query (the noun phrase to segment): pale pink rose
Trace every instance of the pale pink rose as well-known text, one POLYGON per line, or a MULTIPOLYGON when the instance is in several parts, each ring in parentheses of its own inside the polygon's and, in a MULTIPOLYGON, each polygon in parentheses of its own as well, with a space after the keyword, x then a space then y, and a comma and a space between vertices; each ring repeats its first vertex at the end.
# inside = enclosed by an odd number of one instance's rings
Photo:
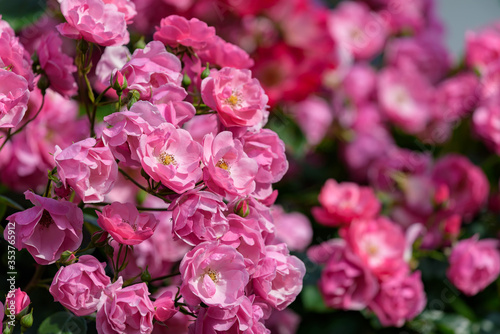
POLYGON ((436 186, 447 185, 449 192, 448 209, 453 212, 463 216, 466 220, 470 220, 480 209, 486 203, 489 191, 489 183, 482 169, 474 165, 464 156, 454 154, 450 154, 439 159, 436 163, 432 171, 432 179, 436 186))
MULTIPOLYGON (((248 206, 249 213, 246 217, 247 220, 254 220, 258 222, 260 232, 262 235, 266 244, 270 244, 274 241, 275 237, 275 227, 270 207, 275 203, 265 203, 254 198, 250 197, 245 200, 248 206)), ((237 200, 229 203, 229 211, 235 211, 235 205, 238 203, 237 200)))
POLYGON ((139 147, 139 138, 144 134, 149 134, 161 125, 165 120, 160 113, 157 107, 149 102, 143 101, 138 101, 128 110, 113 113, 105 117, 104 120, 110 127, 106 127, 102 132, 102 138, 104 143, 109 146, 115 158, 129 166, 140 166, 140 160, 137 154, 137 150, 139 147))
POLYGON ((243 218, 235 214, 229 214, 228 217, 229 229, 220 239, 221 244, 228 245, 232 247, 243 255, 246 268, 246 270, 251 276, 258 269, 259 263, 266 255, 265 244, 258 221, 253 219, 243 218))
POLYGON ((329 31, 332 37, 336 40, 340 47, 347 49, 356 59, 369 59, 381 52, 388 36, 386 23, 376 12, 371 12, 365 4, 350 1, 342 3, 333 10, 331 12, 328 23, 329 31))
POLYGON ((256 132, 247 132, 241 137, 244 152, 252 159, 257 162, 259 166, 257 174, 255 178, 256 188, 252 196, 258 199, 266 199, 272 192, 272 184, 280 181, 288 169, 288 162, 285 153, 285 145, 274 131, 267 129, 262 129, 256 132))
POLYGON ((119 7, 112 3, 106 3, 102 0, 60 0, 61 11, 67 22, 57 26, 58 30, 63 36, 74 39, 83 39, 89 42, 104 46, 115 46, 127 44, 129 41, 129 35, 127 28, 126 15, 119 11, 119 7))
POLYGON ((386 67, 380 73, 378 77, 378 99, 383 112, 392 123, 401 128, 407 133, 414 134, 424 130, 431 116, 429 102, 432 91, 430 85, 426 80, 419 72, 411 71, 402 71, 392 67, 386 67))
POLYGON ((71 97, 76 93, 78 88, 73 74, 77 69, 73 63, 73 59, 62 52, 62 40, 56 32, 51 32, 41 38, 38 46, 36 50, 41 67, 48 78, 50 83, 50 87, 57 92, 66 97, 71 97))
POLYGON ((239 47, 223 40, 223 39, 215 35, 215 39, 209 43, 207 45, 204 49, 198 51, 197 55, 198 55, 203 63, 209 62, 210 64, 214 64, 223 67, 231 67, 237 69, 246 69, 251 68, 254 64, 254 60, 250 58, 249 54, 239 47))
POLYGON ((192 118, 187 122, 182 127, 188 131, 189 131, 195 141, 201 144, 203 143, 203 139, 209 132, 212 136, 216 136, 219 131, 220 123, 218 119, 217 115, 211 114, 205 115, 198 115, 192 118))
MULTIPOLYGON (((29 297, 27 293, 23 291, 19 288, 18 288, 13 291, 12 290, 7 294, 5 302, 5 307, 9 314, 18 315, 22 313, 23 311, 26 312, 31 302, 29 297)), ((2 309, 2 314, 3 313, 3 307, 2 309)))
POLYGON ((194 141, 188 131, 182 129, 178 129, 173 125, 169 123, 163 123, 152 133, 142 135, 139 142, 139 147, 137 150, 142 166, 146 173, 156 182, 160 182, 165 186, 178 193, 182 193, 195 187, 195 184, 202 178, 202 171, 200 165, 202 150, 201 145, 194 141))
POLYGON ((54 301, 58 302, 78 316, 82 316, 89 315, 95 312, 101 295, 105 287, 109 285, 112 280, 104 272, 105 264, 100 262, 94 257, 90 255, 81 255, 77 263, 73 263, 66 267, 61 267, 54 277, 49 290, 54 298, 54 301))
POLYGON ((355 64, 350 68, 343 81, 341 86, 348 100, 358 106, 360 106, 373 99, 376 87, 377 75, 373 67, 365 62, 355 64))
POLYGON ((325 100, 317 97, 312 96, 301 102, 292 105, 290 112, 294 117, 297 123, 306 137, 308 144, 313 146, 320 143, 327 133, 333 121, 333 112, 325 100))
POLYGON ((359 186, 355 183, 347 182, 337 183, 334 179, 329 179, 322 188, 318 198, 322 207, 314 207, 312 210, 313 215, 317 221, 327 226, 338 226, 351 223, 354 219, 370 219, 374 218, 378 215, 381 206, 372 189, 368 187, 363 187, 359 186))
POLYGON ((299 326, 302 319, 300 315, 290 309, 285 309, 281 311, 273 311, 270 317, 265 322, 265 326, 274 334, 293 334, 298 332, 299 326))
POLYGON ((172 212, 173 226, 172 232, 176 238, 181 239, 187 243, 192 245, 196 245, 204 241, 216 240, 223 236, 225 232, 229 229, 228 221, 224 214, 227 209, 227 207, 220 196, 211 192, 195 189, 185 193, 173 202, 169 208, 172 212))
POLYGON ((258 164, 244 152, 242 143, 237 139, 233 139, 232 132, 224 131, 218 134, 215 137, 211 134, 207 134, 204 139, 203 148, 204 180, 208 187, 213 191, 225 197, 230 196, 243 196, 251 194, 255 189, 255 178, 258 172, 258 164))
POLYGON ((311 223, 307 217, 301 213, 295 212, 286 213, 281 206, 273 205, 271 209, 276 231, 276 239, 278 243, 286 243, 289 250, 303 252, 312 241, 313 233, 311 223))
POLYGON ((159 109, 167 122, 171 123, 177 126, 181 126, 186 122, 193 118, 196 112, 195 108, 191 103, 184 101, 188 94, 184 88, 172 83, 168 83, 155 89, 154 90, 151 100, 159 109))
POLYGON ((123 288, 121 287, 122 281, 121 278, 111 286, 105 290, 101 297, 101 302, 98 306, 97 317, 96 315, 97 330, 99 334, 129 333, 148 334, 152 332, 153 328, 154 307, 150 299, 148 289, 145 283, 134 284, 123 288))
POLYGON ((154 39, 172 47, 177 47, 180 45, 187 47, 192 47, 195 51, 203 48, 210 44, 215 42, 215 28, 207 26, 206 23, 195 18, 188 20, 186 18, 176 15, 171 15, 162 19, 160 23, 160 27, 156 27, 156 31, 153 37, 154 39))
POLYGON ((136 245, 151 237, 153 234, 159 221, 150 213, 143 212, 139 213, 135 205, 128 203, 123 203, 115 202, 102 208, 102 212, 96 211, 98 217, 97 221, 99 225, 107 232, 118 242, 125 245, 136 245))
MULTIPOLYGON (((95 69, 96 79, 94 85, 97 90, 102 91, 110 85, 110 81, 112 73, 117 70, 121 70, 131 57, 130 52, 126 46, 110 46, 105 48, 103 53, 97 64, 95 69)), ((117 98, 116 93, 113 91, 108 91, 108 95, 117 98)))
POLYGON ((408 276, 396 277, 381 283, 379 292, 372 302, 370 303, 369 307, 376 315, 383 326, 389 326, 402 327, 406 321, 411 320, 422 312, 427 302, 424 290, 420 272, 418 271, 408 276))
POLYGON ((28 53, 15 35, 13 30, 7 22, 2 20, 0 16, 0 69, 8 70, 16 74, 21 76, 26 80, 29 90, 34 90, 34 75, 32 69, 32 64, 31 55, 28 53))
POLYGON ((112 4, 116 6, 119 12, 124 14, 127 24, 129 24, 133 22, 133 18, 135 17, 137 13, 136 11, 134 2, 130 0, 104 0, 102 1, 106 4, 112 4))
POLYGON ((26 80, 23 77, 3 68, 0 68, 0 128, 12 128, 17 126, 23 118, 28 107, 28 102, 30 94, 28 84, 26 80))
POLYGON ((216 111, 221 121, 226 127, 239 126, 254 126, 259 124, 263 121, 267 106, 268 98, 257 79, 252 78, 252 73, 248 70, 239 70, 234 68, 224 67, 219 71, 213 70, 210 75, 202 81, 201 88, 203 101, 211 108, 216 111))
POLYGON ((480 106, 474 111, 472 121, 473 119, 474 130, 483 140, 495 153, 500 154, 500 109, 498 105, 498 101, 495 99, 494 101, 486 103, 480 106))
POLYGON ((465 50, 466 54, 465 56, 467 65, 478 70, 482 73, 490 65, 498 61, 500 54, 500 23, 497 22, 479 32, 467 31, 465 37, 466 43, 465 50))
POLYGON ((490 239, 485 239, 479 240, 477 236, 462 240, 453 247, 449 260, 450 265, 447 271, 447 276, 454 285, 461 291, 469 296, 475 295, 497 279, 500 273, 500 254, 498 249, 499 245, 498 240, 490 239))
POLYGON ((155 310, 155 319, 159 321, 164 322, 168 320, 174 316, 178 311, 177 307, 175 307, 174 298, 175 300, 175 294, 171 291, 166 291, 158 297, 153 303, 155 310))
POLYGON ((105 194, 109 192, 113 186, 116 180, 118 172, 118 168, 114 158, 109 148, 100 142, 96 144, 96 140, 92 138, 87 139, 77 142, 62 150, 57 144, 54 156, 54 160, 57 167, 57 173, 62 182, 65 187, 70 186, 74 189, 78 196, 86 203, 102 202, 105 194))
POLYGON ((323 270, 322 269, 321 277, 318 283, 319 289, 327 306, 338 309, 351 310, 360 310, 365 308, 373 299, 378 292, 378 283, 376 278, 358 256, 351 251, 344 240, 335 238, 329 247, 329 257, 323 270))
POLYGON ((226 308, 237 305, 244 294, 244 289, 248 282, 249 276, 245 266, 243 256, 232 247, 224 245, 219 245, 215 242, 206 242, 200 244, 190 251, 186 255, 181 262, 179 270, 182 278, 182 283, 180 291, 187 304, 195 306, 202 302, 209 306, 217 306, 221 308, 226 308))
POLYGON ((376 219, 364 220, 354 220, 348 228, 341 230, 341 235, 346 241, 348 246, 362 261, 373 273, 379 280, 385 280, 408 272, 409 267, 404 258, 406 246, 406 241, 405 236, 400 226, 384 217, 380 217, 376 219))
POLYGON ((266 256, 262 258, 254 275, 252 281, 256 293, 268 303, 278 310, 284 309, 293 302, 302 289, 302 280, 306 271, 304 263, 295 256, 290 256, 286 244, 279 244, 277 245, 270 245, 266 246, 266 256))
MULTIPOLYGON (((26 248, 34 258, 36 262, 43 265, 47 265, 55 262, 65 250, 73 251, 80 247, 82 240, 83 214, 81 210, 76 204, 69 202, 56 200, 39 196, 27 190, 24 194, 26 199, 31 201, 35 206, 23 211, 11 215, 6 219, 15 224, 15 247, 19 250, 26 248)), ((5 239, 8 240, 8 229, 5 229, 4 234, 5 239)))
POLYGON ((126 63, 120 71, 128 81, 128 88, 123 92, 126 94, 132 90, 138 90, 141 96, 141 99, 148 100, 153 96, 153 91, 158 88, 166 84, 172 83, 180 87, 183 75, 180 73, 181 69, 181 62, 176 56, 166 50, 164 45, 160 42, 156 41, 152 41, 146 45, 144 49, 136 49, 132 55, 131 59, 126 63))

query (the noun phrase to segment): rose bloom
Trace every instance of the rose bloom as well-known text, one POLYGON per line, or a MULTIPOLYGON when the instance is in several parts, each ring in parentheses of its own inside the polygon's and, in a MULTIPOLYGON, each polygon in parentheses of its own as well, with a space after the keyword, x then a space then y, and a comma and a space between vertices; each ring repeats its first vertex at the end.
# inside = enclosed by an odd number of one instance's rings
POLYGON ((333 308, 348 310, 360 310, 365 308, 372 300, 378 292, 378 283, 376 278, 358 256, 353 253, 348 247, 344 240, 340 239, 334 239, 329 245, 329 257, 323 270, 318 285, 326 305, 333 308))
POLYGON ((497 279, 500 273, 500 254, 498 250, 499 245, 498 240, 490 239, 486 239, 478 240, 477 236, 459 241, 453 248, 449 260, 450 265, 447 271, 447 276, 454 285, 461 291, 469 296, 475 295, 497 279))
POLYGON ((227 209, 227 207, 220 196, 211 192, 195 189, 185 193, 173 202, 169 208, 172 212, 173 232, 174 236, 192 245, 196 245, 204 241, 216 240, 222 236, 229 228, 228 221, 224 214, 227 209))
POLYGON ((223 196, 243 196, 251 194, 255 189, 256 185, 254 180, 258 172, 258 164, 243 151, 243 146, 240 140, 234 139, 232 133, 228 131, 223 131, 215 136, 208 134, 204 137, 203 148, 204 179, 209 189, 223 196))
POLYGON ((201 88, 203 101, 211 108, 217 111, 220 120, 226 127, 239 126, 254 126, 262 123, 267 108, 268 98, 257 79, 253 78, 250 70, 241 70, 224 66, 220 71, 213 70, 210 75, 202 81, 201 88))
POLYGON ((118 172, 118 167, 112 154, 108 146, 104 146, 100 141, 96 146, 96 140, 92 138, 88 138, 71 145, 63 150, 57 144, 54 156, 54 160, 57 167, 57 173, 65 187, 70 186, 74 189, 78 196, 86 203, 102 202, 104 199, 104 195, 110 192, 116 180, 118 172))
POLYGON ((62 52, 62 40, 56 32, 52 32, 43 36, 42 37, 37 48, 37 53, 41 68, 43 69, 49 80, 51 88, 65 97, 70 97, 76 93, 78 88, 73 74, 77 69, 73 63, 73 59, 62 52))
POLYGON ((293 104, 290 111, 294 117, 298 125, 301 129, 305 136, 309 145, 314 146, 320 143, 326 135, 329 128, 333 121, 333 113, 328 104, 324 99, 312 96, 301 102, 293 104))
MULTIPOLYGON (((18 315, 27 310, 31 302, 29 297, 27 293, 23 291, 19 288, 18 288, 13 291, 11 291, 7 294, 5 302, 5 309, 9 311, 7 312, 12 314, 11 312, 12 310, 14 315, 18 315)), ((2 313, 4 313, 3 308, 2 309, 2 313)))
POLYGON ((265 326, 274 334, 292 334, 297 333, 300 323, 302 319, 300 315, 290 309, 285 309, 281 311, 273 311, 270 316, 265 322, 265 326))
POLYGON ((286 213, 281 206, 273 205, 271 209, 276 231, 276 241, 279 243, 286 243, 289 250, 303 252, 311 242, 313 237, 313 232, 311 223, 307 217, 299 212, 286 213))
POLYGON ((383 326, 391 326, 400 327, 404 325, 405 321, 412 319, 422 312, 426 304, 426 298, 421 279, 420 272, 414 272, 411 276, 396 277, 381 283, 380 291, 369 306, 369 307, 377 316, 383 326))
POLYGON ((491 102, 486 102, 473 112, 473 123, 475 132, 480 136, 483 140, 496 154, 500 154, 500 128, 498 125, 500 122, 500 110, 497 99, 496 99, 491 102))
POLYGON ((500 56, 500 25, 498 22, 479 32, 468 31, 465 36, 466 44, 466 54, 465 56, 467 65, 473 68, 475 68, 482 72, 490 65, 496 62, 500 56))
POLYGON ((101 263, 94 257, 90 255, 83 255, 79 257, 78 262, 65 267, 61 267, 55 275, 49 290, 54 298, 54 301, 58 302, 78 316, 90 315, 97 310, 97 306, 101 295, 104 288, 110 284, 110 278, 106 275, 104 270, 105 264, 101 263))
POLYGON ((132 333, 143 334, 148 334, 152 332, 153 328, 154 307, 150 299, 148 289, 146 283, 141 283, 132 285, 122 288, 122 278, 120 277, 115 283, 104 290, 98 309, 96 319, 98 334, 132 333))
POLYGON ((302 281, 306 271, 304 263, 295 256, 290 256, 286 244, 280 244, 276 245, 266 245, 266 256, 262 258, 253 277, 253 285, 256 294, 262 298, 273 307, 279 310, 283 310, 293 302, 302 289, 302 281))
POLYGON ((353 251, 372 272, 378 278, 382 280, 402 274, 404 274, 409 270, 408 265, 404 260, 404 256, 406 244, 405 236, 400 226, 384 217, 366 220, 355 220, 348 227, 341 230, 341 235, 346 241, 348 245, 353 251))
POLYGON ((160 182, 165 186, 178 193, 182 193, 186 191, 194 188, 196 183, 201 179, 202 173, 200 165, 202 150, 201 145, 194 141, 188 131, 182 129, 178 129, 173 125, 169 123, 164 123, 152 133, 140 136, 139 145, 137 152, 144 170, 154 181, 160 182))
POLYGON ((109 146, 115 158, 128 166, 140 166, 140 160, 137 154, 137 150, 139 146, 139 137, 144 134, 149 134, 161 125, 165 120, 160 113, 157 107, 149 102, 145 101, 137 101, 129 110, 113 113, 104 117, 104 121, 111 126, 102 130, 102 138, 104 143, 109 146))
POLYGON ((164 45, 160 42, 156 41, 152 41, 146 45, 144 49, 136 49, 132 55, 130 60, 126 63, 120 71, 127 80, 128 86, 124 91, 125 94, 132 90, 137 90, 140 94, 142 99, 147 100, 151 99, 154 90, 166 84, 172 83, 180 87, 183 75, 181 73, 181 62, 176 56, 166 50, 164 45))
POLYGON ((155 310, 155 319, 162 322, 166 321, 174 316, 178 311, 174 304, 175 294, 171 291, 166 291, 158 297, 153 303, 155 310))
POLYGON ((152 213, 139 213, 135 205, 128 203, 124 203, 115 202, 102 208, 102 212, 96 211, 98 218, 97 220, 99 225, 117 241, 121 244, 128 245, 136 245, 151 237, 155 231, 158 221, 152 213))
POLYGON ((231 67, 237 69, 246 69, 251 68, 254 64, 254 60, 250 58, 249 54, 238 46, 225 41, 217 35, 214 40, 207 44, 207 46, 201 50, 199 50, 197 54, 204 65, 206 62, 217 65, 220 67, 231 67))
POLYGON ((17 126, 23 118, 28 108, 28 102, 30 95, 29 87, 27 82, 23 77, 3 68, 0 68, 0 128, 12 128, 17 126))
MULTIPOLYGON (((126 15, 118 10, 120 8, 110 1, 96 0, 60 0, 61 11, 67 22, 57 26, 58 30, 63 36, 74 39, 83 39, 89 42, 104 46, 115 46, 129 44, 129 34, 127 30, 126 15)), ((129 6, 133 6, 132 2, 128 2, 129 6)))
MULTIPOLYGON (((24 194, 26 199, 32 202, 35 206, 23 211, 21 211, 7 217, 7 220, 15 224, 15 247, 19 250, 26 248, 33 257, 37 263, 44 265, 51 264, 58 260, 63 252, 67 250, 74 251, 81 245, 82 239, 83 215, 81 209, 76 204, 65 201, 59 201, 49 198, 39 196, 27 190, 24 194)), ((10 229, 5 228, 4 233, 5 240, 10 240, 8 238, 10 229)))
POLYGON ((217 306, 221 308, 226 308, 237 305, 244 294, 244 290, 249 280, 249 275, 246 269, 243 256, 232 247, 224 245, 218 245, 217 242, 205 242, 196 246, 194 249, 187 253, 181 262, 179 270, 181 274, 182 282, 180 291, 186 302, 188 304, 194 307, 202 302, 209 306, 217 306))
MULTIPOLYGON (((110 85, 111 76, 116 70, 120 70, 128 61, 131 57, 130 52, 126 46, 111 46, 105 48, 95 68, 96 80, 94 83, 94 87, 97 91, 101 92, 110 85)), ((115 98, 117 98, 116 92, 113 90, 109 90, 105 95, 115 98)))
POLYGON ((204 48, 208 43, 214 43, 215 37, 215 28, 211 27, 208 27, 206 23, 195 18, 188 20, 186 18, 176 15, 170 15, 170 16, 163 18, 160 23, 160 27, 156 27, 156 31, 153 37, 154 39, 174 48, 180 45, 191 47, 195 50, 204 48))
POLYGON ((355 183, 348 182, 338 183, 333 179, 329 179, 322 188, 318 198, 322 207, 314 207, 312 211, 314 218, 319 222, 327 226, 337 226, 350 223, 355 219, 370 219, 376 217, 380 210, 380 204, 372 189, 368 187, 363 187, 359 186, 355 183))

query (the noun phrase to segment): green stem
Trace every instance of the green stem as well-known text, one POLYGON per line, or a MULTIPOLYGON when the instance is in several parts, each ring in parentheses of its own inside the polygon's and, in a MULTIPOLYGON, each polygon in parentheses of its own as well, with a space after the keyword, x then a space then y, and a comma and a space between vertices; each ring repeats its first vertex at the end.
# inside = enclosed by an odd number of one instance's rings
POLYGON ((173 277, 181 274, 179 273, 181 272, 177 272, 177 273, 172 274, 159 277, 155 278, 156 279, 152 279, 148 282, 152 282, 162 280, 173 277))

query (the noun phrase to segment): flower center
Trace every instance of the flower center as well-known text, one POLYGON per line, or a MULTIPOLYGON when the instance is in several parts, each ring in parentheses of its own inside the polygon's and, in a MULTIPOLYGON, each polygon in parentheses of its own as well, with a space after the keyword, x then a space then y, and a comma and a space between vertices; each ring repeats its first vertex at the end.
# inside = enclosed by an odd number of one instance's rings
POLYGON ((378 252, 378 248, 377 246, 373 244, 369 244, 368 246, 367 244, 367 248, 366 250, 369 255, 373 256, 377 254, 378 252))
POLYGON ((219 279, 218 278, 218 272, 212 269, 208 269, 206 273, 206 275, 207 275, 211 278, 214 283, 217 283, 219 279))
POLYGON ((229 166, 222 157, 216 164, 216 167, 223 169, 227 171, 229 171, 230 167, 229 166))
POLYGON ((163 165, 175 165, 177 164, 175 159, 174 156, 165 152, 164 152, 162 153, 161 153, 158 159, 163 165))
POLYGON ((241 105, 242 100, 241 99, 241 94, 235 91, 234 90, 230 97, 225 100, 226 103, 232 107, 240 107, 241 105))
POLYGON ((39 223, 43 228, 47 228, 54 223, 55 223, 53 219, 48 211, 44 210, 42 214, 42 216, 39 222, 39 223))

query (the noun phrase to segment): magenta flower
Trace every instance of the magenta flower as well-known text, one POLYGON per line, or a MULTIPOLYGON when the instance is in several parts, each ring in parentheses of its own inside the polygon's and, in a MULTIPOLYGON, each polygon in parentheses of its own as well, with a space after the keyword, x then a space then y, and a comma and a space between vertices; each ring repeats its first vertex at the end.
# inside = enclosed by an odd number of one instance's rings
POLYGON ((188 20, 186 18, 176 15, 171 15, 162 19, 160 23, 160 27, 156 27, 156 31, 153 37, 156 40, 175 48, 180 45, 191 47, 196 50, 204 48, 208 44, 214 43, 215 39, 215 28, 211 27, 208 27, 206 23, 195 18, 188 20))
POLYGON ((219 245, 215 242, 206 242, 200 244, 185 255, 180 265, 180 271, 182 279, 181 294, 189 305, 196 306, 202 302, 209 306, 217 306, 221 308, 226 308, 237 305, 244 294, 244 289, 247 284, 249 279, 249 275, 246 269, 243 256, 232 247, 224 245, 219 245))
MULTIPOLYGON (((5 307, 7 311, 11 314, 18 315, 27 310, 31 302, 29 297, 27 293, 23 291, 19 288, 18 288, 13 291, 12 290, 7 294, 5 302, 5 307)), ((4 313, 3 307, 1 312, 4 313)))
POLYGON ((233 68, 225 67, 218 71, 212 71, 209 77, 203 80, 201 85, 202 97, 205 103, 211 108, 216 110, 222 123, 227 127, 238 126, 254 126, 262 123, 266 112, 268 98, 257 79, 253 78, 250 70, 240 70, 233 68))
POLYGON ((497 279, 500 273, 500 254, 498 249, 499 245, 498 240, 490 239, 486 239, 478 240, 477 236, 468 239, 462 240, 455 245, 449 258, 450 265, 447 271, 447 276, 454 285, 461 291, 469 296, 475 295, 497 279))
POLYGON ((12 128, 16 126, 20 123, 24 116, 28 107, 28 102, 30 94, 27 81, 23 77, 0 67, 0 128, 12 128))
MULTIPOLYGON (((83 213, 74 203, 56 200, 39 196, 27 190, 24 194, 26 199, 30 200, 35 206, 7 217, 7 220, 15 224, 16 237, 15 242, 15 247, 19 250, 26 248, 34 258, 37 263, 45 265, 53 263, 60 258, 61 255, 65 250, 74 251, 81 245, 82 239, 83 213)), ((8 240, 8 229, 5 229, 4 234, 5 239, 8 240)))
MULTIPOLYGON (((129 34, 127 30, 127 24, 126 15, 119 11, 119 7, 110 1, 96 0, 60 0, 61 11, 67 22, 57 26, 58 30, 63 36, 74 39, 83 39, 89 42, 104 46, 115 46, 127 44, 129 41, 129 34)), ((129 6, 133 6, 129 1, 129 6)))
POLYGON ((213 191, 224 196, 243 196, 251 194, 255 189, 255 180, 258 170, 258 164, 244 152, 242 143, 237 139, 233 139, 232 133, 228 131, 222 131, 214 137, 212 134, 207 134, 204 139, 203 148, 204 179, 208 187, 213 191))
POLYGON ((74 189, 78 196, 86 203, 102 202, 106 193, 110 192, 117 178, 118 168, 113 156, 109 148, 100 142, 96 146, 96 140, 92 138, 87 139, 77 142, 62 150, 56 144, 56 150, 53 157, 57 167, 57 173, 65 187, 70 186, 74 189))
POLYGON ((135 205, 128 203, 124 203, 115 202, 110 205, 105 206, 101 212, 96 211, 99 225, 107 232, 118 242, 125 245, 136 245, 151 237, 153 234, 159 221, 152 214, 143 212, 139 213, 135 205))
POLYGON ((169 123, 164 123, 153 132, 141 136, 137 152, 144 170, 154 181, 160 182, 165 186, 178 193, 182 193, 186 191, 194 188, 196 183, 201 179, 202 173, 200 165, 202 150, 201 145, 194 141, 188 131, 182 129, 178 129, 173 125, 169 123))
POLYGON ((55 301, 60 303, 78 316, 83 316, 91 314, 96 311, 102 292, 106 286, 110 285, 110 279, 104 272, 105 264, 100 262, 94 257, 90 255, 84 255, 79 258, 78 262, 65 267, 61 267, 54 277, 49 290, 55 301))

